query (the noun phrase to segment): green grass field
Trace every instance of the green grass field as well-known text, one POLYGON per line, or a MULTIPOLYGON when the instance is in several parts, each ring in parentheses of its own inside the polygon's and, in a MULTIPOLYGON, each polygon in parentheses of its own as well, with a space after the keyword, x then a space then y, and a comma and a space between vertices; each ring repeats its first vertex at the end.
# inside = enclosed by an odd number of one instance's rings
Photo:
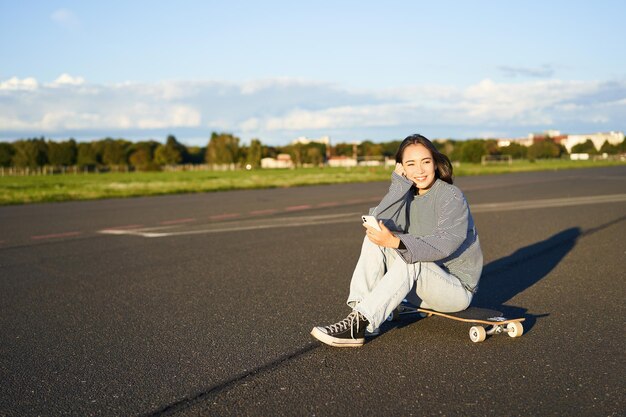
MULTIPOLYGON (((225 190, 288 187, 323 184, 385 181, 389 179, 391 168, 356 167, 358 168, 305 168, 293 170, 278 170, 175 172, 147 172, 55 175, 41 176, 8 176, 0 177, 0 205, 20 204, 77 200, 84 200, 184 193, 208 192, 225 190)), ((454 169, 456 176, 499 174, 515 172, 568 169, 607 166, 626 165, 626 162, 608 161, 573 161, 552 160, 532 162, 516 161, 511 165, 487 165, 464 163, 454 169)))

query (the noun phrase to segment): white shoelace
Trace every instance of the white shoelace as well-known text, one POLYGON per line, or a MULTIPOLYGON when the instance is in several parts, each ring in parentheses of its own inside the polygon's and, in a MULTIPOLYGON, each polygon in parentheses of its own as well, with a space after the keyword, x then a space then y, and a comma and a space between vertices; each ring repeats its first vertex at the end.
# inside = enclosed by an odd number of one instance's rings
POLYGON ((351 337, 354 338, 354 323, 356 320, 356 326, 357 332, 359 331, 360 321, 360 313, 356 311, 352 311, 346 318, 339 322, 335 324, 326 327, 329 331, 329 333, 336 333, 344 331, 349 327, 351 331, 351 337))

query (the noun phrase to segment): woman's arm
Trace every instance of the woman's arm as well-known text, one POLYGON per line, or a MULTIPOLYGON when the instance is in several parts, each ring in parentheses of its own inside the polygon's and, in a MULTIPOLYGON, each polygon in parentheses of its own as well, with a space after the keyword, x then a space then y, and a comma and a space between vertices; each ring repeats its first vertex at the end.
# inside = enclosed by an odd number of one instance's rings
POLYGON ((404 171, 401 164, 397 164, 396 169, 391 176, 391 184, 388 192, 377 206, 371 209, 368 213, 380 219, 393 219, 397 220, 398 216, 402 214, 406 201, 406 195, 413 185, 413 182, 403 176, 404 171))
POLYGON ((408 263, 437 261, 448 257, 454 253, 466 239, 469 221, 469 209, 466 200, 460 191, 451 190, 440 196, 441 200, 437 211, 436 226, 432 234, 423 236, 416 236, 408 234, 400 234, 396 235, 407 249, 398 249, 398 251, 408 263))

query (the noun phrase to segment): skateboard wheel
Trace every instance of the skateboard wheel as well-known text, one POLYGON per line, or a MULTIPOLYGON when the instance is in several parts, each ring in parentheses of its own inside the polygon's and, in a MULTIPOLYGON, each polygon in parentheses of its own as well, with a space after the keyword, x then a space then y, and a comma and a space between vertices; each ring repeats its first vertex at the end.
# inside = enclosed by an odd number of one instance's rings
POLYGON ((512 322, 507 324, 507 334, 511 337, 520 337, 523 333, 523 325, 519 322, 512 322))
POLYGON ((486 331, 484 327, 480 326, 474 326, 472 328, 471 326, 469 333, 471 341, 475 343, 483 342, 486 338, 486 331))
POLYGON ((391 322, 399 320, 400 316, 399 310, 396 308, 391 312, 387 318, 387 321, 391 322))

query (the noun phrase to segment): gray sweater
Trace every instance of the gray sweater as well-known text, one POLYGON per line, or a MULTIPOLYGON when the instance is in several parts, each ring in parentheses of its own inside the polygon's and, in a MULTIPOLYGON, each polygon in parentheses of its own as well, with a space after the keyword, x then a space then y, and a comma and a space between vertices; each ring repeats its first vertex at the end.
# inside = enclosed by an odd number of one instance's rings
POLYGON ((426 262, 433 262, 460 280, 466 289, 472 292, 476 292, 483 265, 483 257, 476 228, 466 200, 462 192, 455 186, 438 179, 424 196, 415 194, 412 181, 393 172, 390 189, 378 206, 370 210, 370 214, 381 220, 400 239, 404 246, 396 250, 407 263, 426 262))

